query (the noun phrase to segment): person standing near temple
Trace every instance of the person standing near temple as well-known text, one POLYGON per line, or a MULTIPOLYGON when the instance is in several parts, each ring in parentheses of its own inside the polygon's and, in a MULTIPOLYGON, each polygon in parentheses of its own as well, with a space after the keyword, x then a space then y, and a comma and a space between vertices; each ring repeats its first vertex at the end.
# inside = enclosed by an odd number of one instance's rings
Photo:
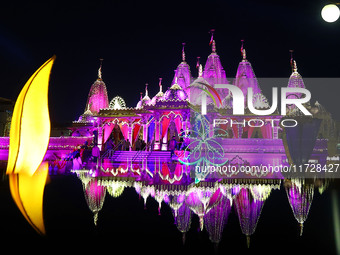
POLYGON ((130 146, 131 146, 129 139, 128 138, 125 142, 125 150, 128 151, 130 150, 130 146))
POLYGON ((138 136, 138 138, 135 143, 135 150, 137 151, 141 150, 141 140, 138 136))
POLYGON ((179 137, 178 150, 182 150, 181 149, 184 139, 184 133, 183 129, 180 129, 179 137))
POLYGON ((169 143, 169 148, 171 152, 171 157, 170 155, 171 159, 174 154, 174 152, 176 148, 177 142, 175 138, 175 136, 173 136, 169 143))
POLYGON ((96 163, 98 162, 98 158, 100 157, 100 150, 97 144, 94 144, 93 149, 92 147, 92 152, 93 162, 96 163))
POLYGON ((78 170, 81 169, 82 165, 81 155, 80 154, 81 146, 78 146, 74 152, 73 155, 73 159, 72 161, 73 165, 72 169, 74 170, 78 170))

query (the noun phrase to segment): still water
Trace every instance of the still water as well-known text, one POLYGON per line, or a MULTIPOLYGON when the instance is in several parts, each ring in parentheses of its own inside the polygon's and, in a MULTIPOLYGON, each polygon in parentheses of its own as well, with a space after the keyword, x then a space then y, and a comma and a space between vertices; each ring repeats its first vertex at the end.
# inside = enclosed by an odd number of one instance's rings
POLYGON ((25 220, 13 202, 9 190, 8 181, 4 175, 0 187, 0 196, 1 208, 0 212, 2 239, 1 243, 31 250, 63 251, 72 248, 79 252, 87 252, 91 250, 114 253, 123 250, 127 254, 145 252, 153 254, 169 253, 184 254, 225 254, 233 252, 243 253, 256 252, 271 254, 284 251, 289 254, 318 254, 337 254, 336 247, 333 196, 339 193, 339 180, 305 180, 305 184, 313 194, 309 211, 300 237, 300 225, 295 218, 286 190, 292 186, 291 182, 283 180, 259 180, 253 181, 236 179, 232 180, 212 180, 194 185, 187 176, 186 181, 169 183, 157 178, 113 175, 108 173, 88 171, 77 171, 74 173, 60 174, 51 174, 45 188, 44 201, 44 218, 47 235, 43 237, 38 235, 25 220), (254 184, 268 185, 272 187, 269 194, 255 189, 251 191, 249 187, 261 187, 254 184), (250 236, 249 249, 247 245, 247 237, 243 232, 248 228, 254 227, 254 231, 250 236), (258 199, 262 196, 260 204, 253 205, 255 195, 258 199), (95 206, 100 207, 98 214, 93 212, 95 206), (182 211, 185 205, 188 209, 185 216, 182 211), (247 209, 258 206, 247 215, 247 209), (249 197, 250 203, 243 202, 249 197), (91 197, 94 204, 91 209, 91 197), (99 217, 94 219, 95 213, 99 217))

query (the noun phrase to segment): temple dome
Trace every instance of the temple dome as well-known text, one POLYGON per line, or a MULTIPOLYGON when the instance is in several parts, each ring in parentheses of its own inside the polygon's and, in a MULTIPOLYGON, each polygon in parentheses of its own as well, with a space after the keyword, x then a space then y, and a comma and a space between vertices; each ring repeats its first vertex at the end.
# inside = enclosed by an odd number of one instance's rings
POLYGON ((253 95, 255 95, 262 92, 260 88, 251 64, 246 58, 245 48, 242 51, 243 58, 241 62, 239 63, 236 75, 235 84, 235 85, 241 89, 244 95, 247 95, 248 88, 251 87, 253 90, 253 95))
MULTIPOLYGON (((305 88, 304 82, 302 76, 298 73, 297 69, 297 65, 295 60, 291 59, 292 70, 292 74, 290 75, 287 87, 290 88, 305 88)), ((287 105, 287 115, 294 116, 298 116, 303 115, 299 108, 294 105, 287 105)), ((287 98, 292 99, 298 98, 302 98, 304 97, 302 93, 287 93, 286 96, 287 98)), ((311 107, 310 102, 309 100, 308 102, 304 104, 309 110, 311 107)))
MULTIPOLYGON (((298 73, 297 69, 297 65, 295 59, 293 62, 292 73, 289 79, 287 88, 305 88, 304 82, 301 75, 298 73)), ((302 96, 301 93, 294 93, 296 94, 291 93, 287 93, 287 98, 299 98, 302 96)))
POLYGON ((142 93, 141 92, 141 97, 139 102, 137 103, 136 108, 139 109, 140 109, 147 105, 150 105, 151 101, 150 97, 148 95, 148 91, 147 87, 148 85, 146 82, 145 95, 146 96, 142 97, 142 93))
POLYGON ((164 94, 162 90, 162 78, 159 78, 159 85, 160 89, 158 93, 154 96, 150 102, 151 105, 155 105, 156 102, 161 100, 164 99, 164 94))
POLYGON ((179 101, 188 100, 188 96, 186 92, 182 88, 179 84, 178 85, 176 80, 175 84, 174 84, 165 92, 164 96, 164 100, 177 100, 179 101))
POLYGON ((136 108, 139 109, 143 108, 144 106, 149 105, 149 104, 151 101, 151 100, 148 96, 144 96, 144 97, 140 99, 140 100, 137 104, 136 108))
POLYGON ((246 56, 246 51, 243 47, 243 43, 242 45, 241 51, 243 59, 240 63, 239 63, 234 84, 239 88, 240 88, 245 96, 245 101, 247 100, 248 90, 248 88, 252 88, 253 94, 253 100, 252 98, 253 106, 257 109, 265 109, 270 107, 267 99, 263 94, 258 83, 258 81, 255 74, 251 64, 247 59, 246 56))
POLYGON ((187 88, 189 88, 192 78, 191 74, 190 67, 186 61, 186 58, 184 49, 185 43, 183 43, 182 52, 182 61, 177 67, 175 71, 175 74, 172 82, 171 85, 173 85, 176 83, 187 92, 187 88))
POLYGON ((204 68, 203 74, 202 76, 213 86, 216 84, 222 84, 227 83, 226 74, 221 63, 219 56, 216 52, 216 47, 215 40, 213 40, 212 43, 212 53, 209 55, 204 68))
POLYGON ((98 114, 100 110, 101 109, 110 107, 109 106, 108 97, 107 93, 107 89, 105 84, 102 79, 102 75, 101 71, 102 65, 100 65, 100 67, 98 71, 98 77, 96 81, 91 86, 86 105, 85 110, 86 113, 88 110, 93 114, 98 114))
MULTIPOLYGON (((199 77, 193 81, 191 88, 190 86, 189 97, 190 103, 194 105, 198 105, 202 104, 202 94, 205 93, 203 90, 196 86, 204 86, 204 84, 209 85, 210 85, 205 78, 202 77, 202 65, 199 65, 199 77)), ((210 102, 211 104, 211 99, 210 97, 206 97, 208 105, 210 102)))

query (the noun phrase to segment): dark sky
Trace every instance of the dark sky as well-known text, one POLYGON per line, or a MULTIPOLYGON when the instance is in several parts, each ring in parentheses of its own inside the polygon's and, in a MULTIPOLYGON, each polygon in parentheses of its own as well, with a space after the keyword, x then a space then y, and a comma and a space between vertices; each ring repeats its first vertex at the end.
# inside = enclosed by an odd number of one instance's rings
MULTIPOLYGON (((128 106, 135 106, 139 98, 139 92, 144 91, 145 82, 149 82, 149 93, 152 97, 158 90, 158 78, 163 76, 163 84, 166 89, 173 78, 174 70, 181 61, 181 43, 186 41, 186 54, 193 76, 197 76, 196 57, 200 56, 204 64, 211 50, 208 44, 210 39, 208 32, 212 28, 216 29, 215 36, 217 50, 228 78, 235 76, 237 66, 240 60, 240 40, 244 39, 248 59, 252 64, 257 77, 288 77, 291 72, 289 61, 289 49, 293 49, 300 73, 304 77, 339 77, 340 37, 340 21, 331 24, 323 21, 320 14, 324 1, 231 1, 158 1, 154 2, 140 1, 48 1, 41 3, 33 3, 13 0, 2 4, 0 8, 0 82, 2 90, 0 96, 15 100, 25 82, 38 67, 55 53, 57 56, 50 82, 50 112, 52 121, 62 122, 75 120, 84 110, 89 89, 97 77, 99 58, 104 58, 103 69, 103 79, 107 86, 110 101, 117 94, 124 98, 128 106)), ((330 99, 321 102, 336 117, 340 120, 340 115, 336 113, 337 97, 340 91, 338 87, 327 88, 321 87, 312 91, 312 98, 321 93, 330 93, 330 99)))

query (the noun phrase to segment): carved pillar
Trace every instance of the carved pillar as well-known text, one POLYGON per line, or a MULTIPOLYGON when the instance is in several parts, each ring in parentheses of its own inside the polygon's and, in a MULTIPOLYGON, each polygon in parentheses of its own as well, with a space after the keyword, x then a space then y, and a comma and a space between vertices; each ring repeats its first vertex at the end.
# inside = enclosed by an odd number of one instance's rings
POLYGON ((102 124, 100 120, 98 120, 97 124, 98 130, 97 128, 98 132, 98 137, 97 144, 100 150, 102 150, 103 142, 103 129, 102 124))
POLYGON ((169 128, 172 122, 173 124, 174 120, 174 114, 170 113, 172 114, 168 117, 170 118, 168 129, 165 134, 165 136, 164 136, 161 150, 166 151, 168 148, 168 136, 169 128))
POLYGON ((274 120, 273 122, 272 133, 273 134, 272 137, 274 139, 278 139, 279 128, 280 128, 279 124, 279 120, 277 121, 274 120))
POLYGON ((133 120, 131 120, 129 121, 128 132, 128 138, 131 146, 130 147, 130 151, 132 150, 133 140, 133 120))
POLYGON ((143 130, 143 139, 145 143, 147 143, 148 137, 148 118, 147 116, 143 116, 142 119, 141 123, 143 130))

